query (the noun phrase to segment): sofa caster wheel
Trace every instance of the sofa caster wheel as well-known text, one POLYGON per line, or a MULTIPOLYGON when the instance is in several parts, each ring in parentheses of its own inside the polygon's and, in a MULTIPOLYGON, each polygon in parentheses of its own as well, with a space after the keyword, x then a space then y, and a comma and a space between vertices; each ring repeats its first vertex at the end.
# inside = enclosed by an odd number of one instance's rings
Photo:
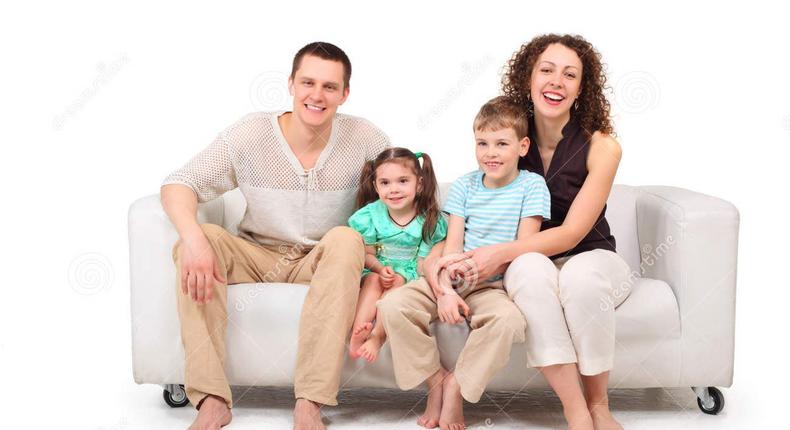
POLYGON ((693 389, 697 395, 697 402, 698 406, 703 413, 711 415, 716 415, 723 410, 725 403, 724 397, 721 391, 715 387, 693 387, 693 389))
POLYGON ((164 400, 169 406, 173 408, 182 407, 186 406, 189 402, 184 389, 184 385, 174 384, 169 384, 164 386, 163 395, 164 400))

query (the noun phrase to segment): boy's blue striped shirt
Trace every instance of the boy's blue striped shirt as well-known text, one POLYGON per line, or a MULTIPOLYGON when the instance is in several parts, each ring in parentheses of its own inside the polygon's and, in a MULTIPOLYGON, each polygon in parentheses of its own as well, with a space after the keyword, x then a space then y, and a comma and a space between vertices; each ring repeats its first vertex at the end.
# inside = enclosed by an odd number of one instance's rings
POLYGON ((509 242, 516 240, 520 218, 535 216, 541 216, 545 219, 550 219, 550 194, 543 177, 537 174, 526 171, 520 171, 516 179, 506 186, 493 189, 486 188, 483 184, 483 172, 478 170, 462 176, 453 183, 444 206, 444 212, 465 218, 464 252, 484 246, 509 242))

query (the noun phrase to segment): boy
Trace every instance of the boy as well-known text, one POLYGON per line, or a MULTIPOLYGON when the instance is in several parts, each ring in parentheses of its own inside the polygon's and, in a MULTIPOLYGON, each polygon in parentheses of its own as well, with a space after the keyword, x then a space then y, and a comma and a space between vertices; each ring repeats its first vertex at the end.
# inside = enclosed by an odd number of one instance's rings
MULTIPOLYGON (((464 429, 463 399, 476 404, 490 379, 508 362, 512 343, 524 341, 525 323, 524 317, 505 292, 501 275, 479 282, 455 276, 452 265, 449 270, 412 282, 387 296, 379 303, 379 314, 390 337, 396 380, 402 389, 411 389, 427 379, 430 392, 425 413, 417 423, 429 429, 439 424, 441 428, 464 429), (444 322, 458 323, 468 319, 471 331, 452 373, 441 367, 435 339, 427 334, 430 321, 437 318, 444 322)), ((541 175, 518 170, 518 158, 526 154, 529 144, 526 115, 523 109, 505 97, 498 97, 483 105, 474 121, 476 152, 479 169, 463 176, 454 182, 444 209, 450 216, 446 243, 442 252, 445 256, 485 246, 522 239, 539 231, 542 220, 550 217, 550 194, 541 175)))

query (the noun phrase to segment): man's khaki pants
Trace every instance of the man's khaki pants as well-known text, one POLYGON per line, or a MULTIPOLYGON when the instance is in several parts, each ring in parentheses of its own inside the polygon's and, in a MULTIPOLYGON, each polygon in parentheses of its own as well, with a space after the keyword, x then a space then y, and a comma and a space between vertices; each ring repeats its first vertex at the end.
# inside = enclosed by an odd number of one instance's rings
MULTIPOLYGON (((469 336, 453 371, 461 389, 461 394, 467 401, 475 403, 480 399, 489 381, 509 361, 512 344, 525 342, 525 319, 518 308, 501 287, 481 287, 468 293, 463 297, 471 311, 468 321, 471 329, 469 336)), ((426 280, 422 277, 388 293, 378 304, 378 319, 383 322, 391 346, 396 382, 403 391, 413 389, 441 368, 439 353, 435 338, 429 334, 429 324, 437 318, 437 302, 426 280)))
MULTIPOLYGON (((296 398, 303 398, 326 405, 335 405, 344 357, 345 341, 352 325, 364 261, 364 244, 359 234, 348 227, 336 227, 329 231, 316 246, 309 250, 297 246, 280 249, 269 249, 231 234, 221 227, 204 223, 201 227, 217 257, 221 274, 226 274, 227 284, 263 282, 283 282, 310 285, 301 313, 294 386, 296 398)), ((232 408, 232 394, 224 371, 227 316, 227 285, 216 285, 211 302, 199 305, 181 290, 180 256, 183 251, 180 240, 173 248, 173 258, 177 268, 178 311, 181 324, 181 334, 186 356, 185 371, 186 393, 191 403, 197 407, 208 394, 223 398, 232 408)))

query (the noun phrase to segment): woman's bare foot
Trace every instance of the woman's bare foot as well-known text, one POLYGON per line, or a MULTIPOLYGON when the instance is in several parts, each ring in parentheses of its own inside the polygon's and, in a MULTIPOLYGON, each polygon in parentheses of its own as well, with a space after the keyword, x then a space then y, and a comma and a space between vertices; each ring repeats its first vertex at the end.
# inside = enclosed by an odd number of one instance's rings
POLYGON ((359 350, 362 345, 368 337, 374 325, 370 322, 366 322, 357 326, 353 329, 349 344, 349 357, 352 359, 357 359, 362 355, 359 350))
POLYGON ((384 342, 384 337, 380 335, 373 334, 365 341, 359 349, 359 353, 363 358, 369 362, 374 362, 377 358, 379 352, 384 342))
POLYGON ((448 373, 443 367, 427 379, 428 387, 428 394, 425 412, 417 420, 418 425, 428 429, 432 429, 438 427, 442 405, 442 386, 444 379, 448 373))
POLYGON ((325 430, 326 428, 321 419, 320 410, 320 406, 316 403, 306 399, 300 398, 296 400, 294 411, 294 430, 325 430))
POLYGON ((442 407, 440 416, 439 425, 441 430, 465 430, 465 426, 463 412, 463 399, 460 391, 460 387, 453 373, 449 373, 444 379, 442 387, 442 407))
POLYGON ((231 412, 226 403, 223 399, 209 395, 201 402, 197 418, 187 430, 217 430, 231 422, 232 416, 231 412))
POLYGON ((594 426, 594 430, 623 430, 623 427, 615 420, 610 411, 608 404, 598 404, 594 405, 590 405, 589 410, 594 426))
POLYGON ((593 427, 593 421, 588 410, 582 406, 578 408, 570 409, 564 408, 563 412, 567 422, 569 430, 597 430, 597 427, 593 427))

